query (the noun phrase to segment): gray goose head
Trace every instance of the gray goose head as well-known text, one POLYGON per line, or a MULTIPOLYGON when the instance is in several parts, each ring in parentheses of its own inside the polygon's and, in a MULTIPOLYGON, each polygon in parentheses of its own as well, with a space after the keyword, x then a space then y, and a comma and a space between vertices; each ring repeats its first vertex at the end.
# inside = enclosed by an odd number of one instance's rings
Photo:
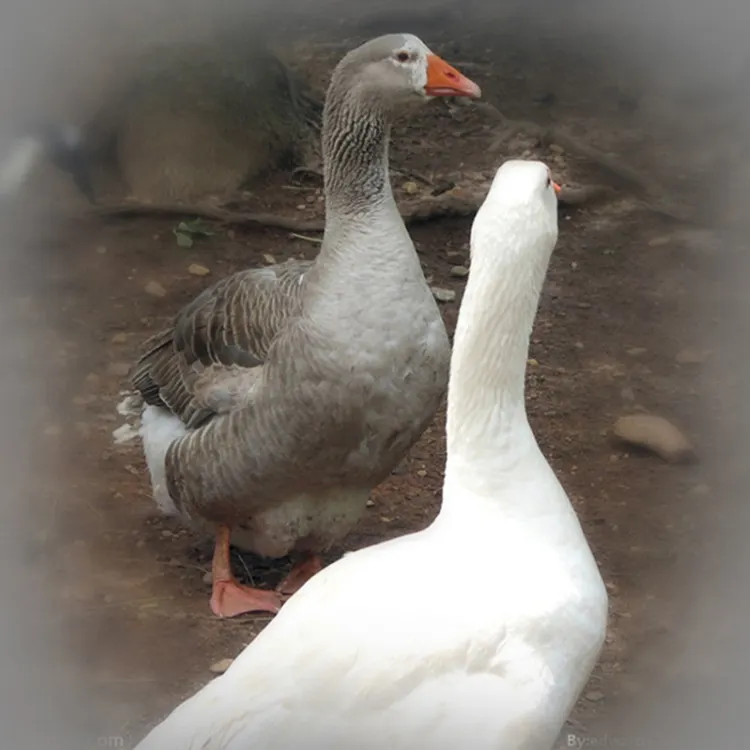
POLYGON ((380 105, 381 111, 391 111, 403 108, 411 103, 417 104, 435 97, 447 96, 477 98, 482 95, 479 87, 435 54, 416 36, 409 34, 391 34, 374 39, 349 52, 342 60, 335 71, 332 80, 332 89, 346 91, 380 105))

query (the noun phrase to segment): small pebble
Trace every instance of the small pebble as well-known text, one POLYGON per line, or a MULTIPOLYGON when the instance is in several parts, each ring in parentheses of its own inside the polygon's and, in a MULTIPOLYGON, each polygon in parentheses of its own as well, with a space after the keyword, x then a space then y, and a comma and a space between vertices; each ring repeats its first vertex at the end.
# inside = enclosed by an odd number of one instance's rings
POLYGON ((703 363, 708 355, 708 352, 699 350, 692 348, 686 348, 677 353, 675 359, 678 364, 686 364, 690 365, 703 363))
POLYGON ((648 246, 653 247, 657 247, 667 245, 670 241, 670 236, 659 236, 653 238, 648 242, 648 246))
POLYGON ((164 297, 167 293, 165 288, 158 282, 152 280, 145 285, 144 290, 149 294, 156 297, 164 297))
POLYGON ((264 262, 268 265, 274 265, 276 264, 276 260, 275 258, 272 254, 268 253, 264 253, 262 257, 263 257, 264 262))
POLYGON ((539 361, 533 358, 529 358, 527 361, 527 365, 531 367, 535 367, 539 365, 539 361))
POLYGON ((604 695, 601 691, 597 690, 593 690, 586 692, 585 696, 587 700, 594 702, 598 702, 604 699, 604 695))
POLYGON ((424 469, 420 469, 416 471, 417 476, 423 478, 427 476, 427 471, 424 469))
POLYGON ((373 500, 369 499, 366 502, 366 507, 370 508, 375 506, 375 502, 373 500))
POLYGON ((402 188, 403 188, 404 192, 410 195, 414 195, 418 193, 419 188, 416 182, 412 181, 408 181, 403 184, 402 188))
POLYGON ((119 377, 124 377, 128 375, 131 369, 130 363, 124 362, 113 362, 108 365, 107 370, 108 374, 113 375, 119 377))
POLYGON ((432 292, 436 300, 440 302, 453 302, 456 298, 456 293, 455 291, 438 287, 432 287, 432 292))
POLYGON ((99 246, 95 249, 97 253, 102 255, 107 253, 107 248, 104 246, 99 246))
POLYGON ((212 573, 211 571, 207 571, 202 577, 203 584, 212 585, 213 581, 212 573))
POLYGON ((198 264, 190 264, 187 269, 190 274, 201 277, 210 274, 210 270, 206 267, 202 265, 198 264))
POLYGON ((225 658, 216 662, 209 667, 209 671, 215 674, 220 675, 225 673, 233 662, 233 659, 229 658, 225 658))
POLYGON ((614 435, 619 439, 629 444, 647 449, 659 456, 664 460, 671 463, 688 463, 696 461, 696 455, 693 446, 680 430, 663 417, 645 414, 635 414, 619 418, 614 426, 614 435))
POLYGON ((457 278, 463 278, 467 277, 469 273, 469 269, 465 266, 461 265, 455 265, 450 270, 450 275, 457 278))
POLYGON ((565 149, 561 146, 555 143, 549 145, 549 151, 555 154, 563 154, 565 149))
POLYGON ((626 350, 627 356, 635 357, 639 357, 647 353, 647 349, 642 347, 633 347, 626 350))
POLYGON ((116 334, 112 336, 111 341, 112 344, 122 344, 127 343, 130 334, 121 332, 116 334))

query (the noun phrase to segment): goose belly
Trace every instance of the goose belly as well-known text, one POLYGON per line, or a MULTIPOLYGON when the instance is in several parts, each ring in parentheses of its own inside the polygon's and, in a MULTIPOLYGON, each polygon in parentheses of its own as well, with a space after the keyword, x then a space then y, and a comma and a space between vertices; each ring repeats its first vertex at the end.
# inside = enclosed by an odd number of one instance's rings
POLYGON ((353 529, 364 513, 369 495, 369 490, 354 488, 334 488, 321 493, 306 493, 294 495, 255 515, 249 523, 240 525, 233 530, 232 541, 240 548, 267 557, 276 558, 283 557, 294 551, 324 552, 353 529))

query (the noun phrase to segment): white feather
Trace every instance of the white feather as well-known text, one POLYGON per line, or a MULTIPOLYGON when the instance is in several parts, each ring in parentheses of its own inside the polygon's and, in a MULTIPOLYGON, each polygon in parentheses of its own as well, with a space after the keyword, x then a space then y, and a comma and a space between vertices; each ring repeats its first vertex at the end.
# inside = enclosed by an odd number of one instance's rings
POLYGON ((188 430, 179 418, 158 407, 148 405, 143 410, 140 432, 145 456, 151 479, 154 500, 163 514, 172 516, 179 514, 168 492, 166 479, 165 460, 167 451, 172 442, 186 435, 188 430))

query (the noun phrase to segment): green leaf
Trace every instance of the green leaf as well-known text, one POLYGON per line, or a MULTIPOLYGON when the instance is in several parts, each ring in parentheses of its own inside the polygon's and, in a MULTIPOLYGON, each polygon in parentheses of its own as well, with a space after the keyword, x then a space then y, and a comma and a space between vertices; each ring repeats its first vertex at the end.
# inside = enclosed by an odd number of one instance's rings
POLYGON ((178 230, 179 228, 172 230, 176 238, 177 245, 183 248, 191 248, 193 245, 193 241, 192 237, 188 234, 178 230))

